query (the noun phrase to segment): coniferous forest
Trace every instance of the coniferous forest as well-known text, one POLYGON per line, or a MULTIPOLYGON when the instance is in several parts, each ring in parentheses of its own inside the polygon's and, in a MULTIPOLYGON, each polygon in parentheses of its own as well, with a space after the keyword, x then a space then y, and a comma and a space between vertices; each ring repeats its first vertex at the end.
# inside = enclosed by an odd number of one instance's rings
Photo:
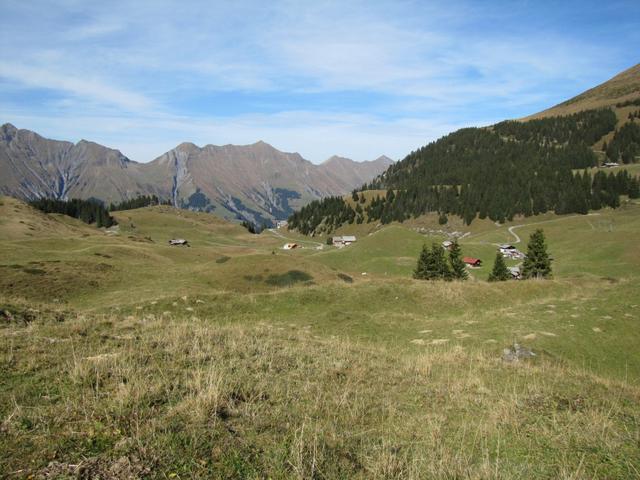
POLYGON ((353 223, 356 217, 356 211, 349 206, 341 197, 328 197, 312 202, 294 214, 288 219, 289 228, 296 229, 305 235, 313 233, 321 223, 324 227, 324 230, 330 232, 337 228, 344 223, 353 223))
POLYGON ((95 223, 98 228, 103 227, 109 227, 117 223, 114 218, 110 216, 108 211, 101 202, 92 199, 88 200, 76 199, 72 199, 67 201, 47 198, 42 198, 29 203, 31 206, 45 213, 57 213, 62 214, 79 219, 87 224, 91 224, 95 223))
MULTIPOLYGON (((404 220, 431 212, 438 212, 445 223, 448 215, 458 215, 469 225, 476 217, 501 222, 512 219, 517 215, 530 216, 552 211, 558 214, 583 213, 605 207, 616 208, 620 203, 620 194, 638 198, 640 187, 638 179, 623 171, 616 174, 599 171, 593 175, 585 169, 598 165, 598 158, 591 146, 616 128, 616 114, 610 109, 599 109, 564 116, 522 122, 505 121, 488 128, 469 128, 458 130, 411 153, 369 184, 363 186, 361 190, 386 190, 386 194, 374 198, 365 208, 367 220, 385 223, 404 220)), ((306 234, 315 231, 329 231, 345 222, 351 223, 363 217, 339 197, 310 203, 290 218, 290 227, 306 234)), ((616 131, 607 151, 607 155, 618 155, 626 162, 637 161, 636 155, 640 154, 640 127, 632 121, 616 131)))
POLYGON ((606 152, 608 159, 614 162, 619 162, 627 164, 631 163, 635 163, 639 160, 640 154, 640 124, 632 121, 622 126, 615 134, 612 140, 606 148, 606 152))
POLYGON ((133 199, 125 200, 121 202, 116 204, 112 203, 109 207, 109 211, 115 211, 128 210, 132 209, 141 208, 153 205, 172 205, 170 200, 165 201, 161 201, 156 195, 142 195, 133 199))

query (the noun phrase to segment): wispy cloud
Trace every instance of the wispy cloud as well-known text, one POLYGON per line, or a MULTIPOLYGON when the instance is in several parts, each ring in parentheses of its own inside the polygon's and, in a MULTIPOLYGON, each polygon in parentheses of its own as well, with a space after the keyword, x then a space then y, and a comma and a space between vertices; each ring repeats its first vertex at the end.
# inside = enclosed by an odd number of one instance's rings
POLYGON ((51 68, 0 61, 0 76, 12 81, 17 82, 25 87, 58 90, 66 94, 88 101, 109 106, 115 106, 125 110, 145 110, 152 106, 153 102, 142 94, 117 87, 111 82, 99 79, 77 75, 72 72, 61 72, 51 68))
POLYGON ((541 2, 400 1, 232 2, 193 1, 188 3, 145 1, 81 2, 63 1, 8 3, 0 20, 0 42, 9 47, 0 52, 0 114, 9 121, 71 139, 81 136, 121 147, 125 153, 139 160, 147 160, 185 139, 203 143, 251 143, 260 138, 286 150, 297 150, 317 162, 334 153, 365 159, 385 153, 398 157, 452 128, 529 114, 573 95, 638 60, 632 56, 640 49, 640 39, 636 28, 640 15, 633 1, 613 2, 604 9, 594 2, 567 3, 541 2))

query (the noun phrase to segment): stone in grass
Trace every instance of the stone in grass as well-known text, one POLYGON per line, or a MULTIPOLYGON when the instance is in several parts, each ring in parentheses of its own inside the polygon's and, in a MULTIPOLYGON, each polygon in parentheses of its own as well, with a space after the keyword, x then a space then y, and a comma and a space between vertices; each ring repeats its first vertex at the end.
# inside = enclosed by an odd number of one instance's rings
POLYGON ((504 348, 502 358, 506 362, 517 362, 522 359, 532 358, 537 355, 529 349, 518 344, 514 343, 512 347, 504 348))

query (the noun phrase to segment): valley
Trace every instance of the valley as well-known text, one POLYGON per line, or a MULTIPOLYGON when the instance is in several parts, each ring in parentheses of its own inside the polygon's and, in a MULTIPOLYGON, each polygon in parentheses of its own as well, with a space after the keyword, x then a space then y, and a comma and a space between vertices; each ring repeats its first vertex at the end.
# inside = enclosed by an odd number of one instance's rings
POLYGON ((640 203, 625 200, 619 209, 603 209, 595 215, 542 215, 496 225, 487 219, 467 227, 455 221, 443 228, 434 213, 406 223, 345 225, 338 232, 357 235, 355 244, 340 249, 326 245, 325 236, 307 237, 281 230, 252 235, 241 227, 208 214, 160 206, 113 212, 119 225, 101 230, 60 214, 44 214, 13 198, 0 198, 0 335, 0 419, 0 471, 15 477, 60 478, 81 474, 113 478, 240 478, 328 478, 518 477, 524 472, 537 477, 633 478, 637 472, 640 400, 639 259, 640 203), (497 244, 514 241, 514 232, 525 242, 536 227, 544 228, 553 262, 553 280, 486 283, 497 244), (459 240, 464 254, 485 260, 466 282, 428 282, 410 278, 423 243, 440 242, 447 237, 436 230, 469 233, 459 240), (535 352, 535 358, 514 363, 502 361, 502 351, 517 342, 535 352), (170 238, 187 238, 190 247, 168 246, 170 238), (282 250, 286 241, 298 242, 301 248, 282 250))
MULTIPOLYGON (((180 144, 146 164, 134 162, 115 149, 84 140, 74 143, 49 139, 7 123, 0 128, 0 475, 10 479, 468 479, 640 479, 640 66, 636 65, 594 88, 530 117, 457 130, 413 150, 397 163, 384 156, 365 163, 334 155, 319 165, 260 141, 244 145, 180 144)), ((445 116, 440 105, 433 120, 406 116, 452 95, 437 92, 401 100, 403 114, 388 112, 407 79, 386 92, 370 90, 392 81, 393 75, 326 96, 333 68, 321 70, 324 81, 282 82, 293 91, 298 109, 313 99, 324 106, 323 113, 281 110, 289 101, 277 91, 193 95, 195 130, 240 138, 266 131, 300 145, 300 137, 322 152, 333 139, 360 152, 405 141, 445 116), (280 122, 293 122, 293 135, 277 135, 280 122), (339 110, 344 100, 353 111, 339 110)), ((138 106, 126 112, 134 129, 135 109, 155 103, 109 88, 107 94, 138 106)), ((188 117, 169 115, 151 108, 156 126, 183 126, 188 117)), ((465 86, 471 82, 481 71, 465 68, 465 86)), ((47 105, 60 109, 75 103, 50 99, 47 105)), ((473 117, 484 118, 487 100, 482 100, 473 117)))

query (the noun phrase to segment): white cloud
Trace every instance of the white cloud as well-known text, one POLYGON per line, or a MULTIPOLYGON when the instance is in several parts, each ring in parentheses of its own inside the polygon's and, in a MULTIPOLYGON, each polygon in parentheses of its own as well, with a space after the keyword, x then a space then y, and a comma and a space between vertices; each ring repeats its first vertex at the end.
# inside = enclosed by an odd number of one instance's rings
POLYGON ((0 112, 4 120, 63 139, 87 138, 116 147, 136 160, 147 161, 186 139, 199 143, 252 143, 260 138, 284 150, 295 150, 317 162, 335 153, 364 160, 385 153, 396 158, 455 128, 533 113, 601 79, 603 65, 612 65, 612 47, 574 37, 551 26, 536 30, 520 18, 529 3, 512 2, 509 9, 464 1, 340 2, 326 1, 224 2, 196 1, 185 3, 167 1, 99 2, 64 0, 48 6, 49 15, 37 15, 42 6, 34 2, 9 3, 0 22, 0 41, 9 47, 0 52, 0 81, 4 80, 4 94, 0 92, 0 112), (23 100, 19 93, 36 89, 56 92, 42 100, 23 100), (324 104, 322 100, 336 94, 348 99, 356 98, 346 106, 324 104), (259 99, 239 106, 233 103, 242 93, 259 99), (209 94, 223 99, 220 104, 199 102, 209 94))
MULTIPOLYGON (((430 140, 467 125, 453 123, 449 124, 413 117, 391 120, 368 115, 330 114, 319 114, 313 111, 288 111, 275 114, 245 115, 231 118, 217 117, 197 118, 158 114, 151 116, 101 116, 99 111, 88 115, 64 116, 33 116, 26 112, 13 111, 1 105, 0 110, 9 113, 16 127, 32 129, 46 137, 77 142, 84 138, 121 150, 126 156, 137 161, 148 162, 184 141, 189 141, 201 146, 208 144, 250 144, 262 139, 283 151, 297 152, 317 164, 335 154, 359 160, 371 160, 383 154, 398 159, 430 140), (75 132, 71 137, 65 132, 75 132)), ((490 123, 493 119, 486 119, 483 123, 490 123)))
POLYGON ((100 79, 78 75, 73 72, 61 72, 45 67, 0 61, 0 77, 17 82, 26 87, 60 90, 74 97, 78 97, 91 101, 109 106, 116 106, 125 110, 138 110, 147 109, 154 105, 152 101, 141 94, 114 86, 112 82, 104 81, 100 79))

